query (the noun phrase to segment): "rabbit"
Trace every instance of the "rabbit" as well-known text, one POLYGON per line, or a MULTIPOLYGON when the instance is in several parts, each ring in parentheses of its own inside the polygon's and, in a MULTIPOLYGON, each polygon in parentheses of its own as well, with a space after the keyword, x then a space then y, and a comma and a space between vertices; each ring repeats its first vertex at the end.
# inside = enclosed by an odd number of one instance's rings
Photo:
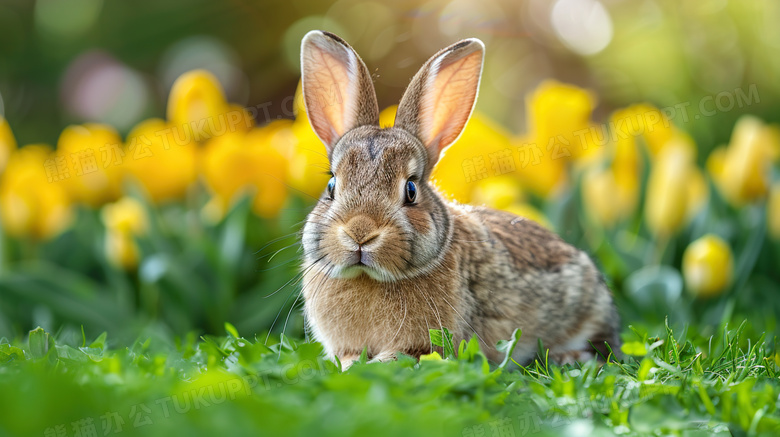
POLYGON ((523 331, 512 357, 520 364, 533 360, 541 342, 554 362, 565 363, 607 356, 606 341, 613 349, 619 346, 619 318, 609 289, 590 257, 532 220, 492 209, 447 202, 428 180, 442 152, 459 138, 476 104, 485 48, 479 39, 466 39, 445 48, 429 59, 412 79, 399 104, 393 127, 380 128, 377 99, 369 71, 357 53, 340 37, 324 31, 311 31, 302 39, 302 90, 306 112, 313 130, 326 147, 332 179, 306 219, 301 232, 303 255, 302 287, 304 320, 309 333, 322 344, 326 355, 349 367, 365 350, 372 361, 394 360, 398 352, 418 358, 433 351, 428 329, 448 328, 456 344, 476 335, 483 353, 493 362, 501 362, 503 355, 496 347, 497 341, 510 338, 516 327, 523 331))

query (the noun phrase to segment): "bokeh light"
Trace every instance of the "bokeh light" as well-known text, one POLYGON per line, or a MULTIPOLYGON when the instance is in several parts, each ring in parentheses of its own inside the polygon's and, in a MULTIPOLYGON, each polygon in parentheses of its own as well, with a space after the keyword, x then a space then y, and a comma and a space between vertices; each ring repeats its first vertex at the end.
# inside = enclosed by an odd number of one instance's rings
POLYGON ((70 65, 63 76, 61 91, 64 104, 72 114, 81 120, 102 122, 116 126, 122 130, 129 128, 138 120, 147 107, 149 96, 147 85, 139 73, 122 64, 106 52, 92 51, 83 54, 75 59, 70 65))
POLYGON ((572 50, 581 55, 593 55, 603 50, 610 42, 613 36, 613 29, 611 17, 603 5, 597 0, 557 0, 551 12, 551 20, 556 33, 563 43, 572 50))

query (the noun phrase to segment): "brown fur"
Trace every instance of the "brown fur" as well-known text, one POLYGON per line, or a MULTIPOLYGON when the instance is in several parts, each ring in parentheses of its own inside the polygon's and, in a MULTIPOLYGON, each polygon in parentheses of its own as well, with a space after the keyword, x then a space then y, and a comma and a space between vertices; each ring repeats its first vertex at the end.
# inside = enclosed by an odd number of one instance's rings
MULTIPOLYGON (((477 40, 465 40, 435 54, 415 77, 401 102, 395 128, 379 128, 372 88, 366 89, 368 70, 354 51, 342 40, 323 32, 311 32, 303 42, 304 97, 313 127, 326 144, 336 184, 332 199, 325 193, 309 216, 303 230, 304 266, 303 293, 308 327, 330 355, 351 363, 366 347, 369 357, 378 360, 391 359, 397 351, 417 357, 432 350, 428 329, 446 327, 453 333, 456 342, 476 334, 487 357, 497 361, 502 358, 494 345, 520 327, 523 333, 514 358, 524 362, 534 355, 540 338, 554 359, 563 362, 587 358, 595 353, 588 339, 604 354, 604 340, 617 347, 618 320, 610 292, 590 258, 534 222, 502 211, 447 203, 426 181, 441 151, 457 138, 471 113, 480 77, 482 46, 477 40), (323 49, 347 65, 360 66, 337 78, 362 87, 355 101, 333 112, 309 105, 307 86, 326 87, 318 60, 323 49), (417 182, 418 192, 415 204, 405 203, 405 188, 408 180, 417 182), (334 126, 341 126, 344 131, 331 139, 334 126), (359 115, 348 108, 365 108, 359 115)), ((340 68, 329 62, 327 68, 340 68)))

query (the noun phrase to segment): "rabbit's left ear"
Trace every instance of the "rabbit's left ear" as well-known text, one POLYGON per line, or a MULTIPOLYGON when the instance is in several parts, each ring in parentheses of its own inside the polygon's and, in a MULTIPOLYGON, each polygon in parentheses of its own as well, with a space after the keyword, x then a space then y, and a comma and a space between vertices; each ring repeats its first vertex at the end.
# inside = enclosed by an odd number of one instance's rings
POLYGON ((479 39, 466 39, 443 49, 428 60, 414 77, 403 96, 396 115, 395 125, 417 136, 427 148, 429 157, 428 172, 436 164, 443 149, 455 142, 462 132, 475 106, 481 76, 484 53, 484 45, 479 39))
POLYGON ((355 51, 343 40, 332 33, 321 31, 311 31, 303 38, 301 54, 302 76, 302 87, 306 111, 313 130, 325 145, 329 156, 338 140, 349 130, 364 125, 378 125, 378 106, 374 88, 367 68, 355 51))

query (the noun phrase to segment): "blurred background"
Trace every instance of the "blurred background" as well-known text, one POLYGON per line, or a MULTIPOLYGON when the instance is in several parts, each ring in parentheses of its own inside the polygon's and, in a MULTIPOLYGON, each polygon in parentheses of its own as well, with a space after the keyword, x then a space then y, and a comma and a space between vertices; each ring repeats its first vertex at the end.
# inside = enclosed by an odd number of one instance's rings
POLYGON ((395 103, 420 65, 437 50, 464 37, 479 37, 488 51, 475 116, 463 137, 448 150, 434 173, 436 186, 451 199, 505 209, 539 221, 595 257, 615 292, 626 324, 659 332, 668 314, 670 324, 711 334, 721 325, 748 320, 755 331, 779 332, 776 319, 780 309, 780 187, 776 168, 780 150, 780 4, 769 0, 675 2, 667 0, 398 1, 205 1, 1 0, 0 11, 0 336, 15 337, 38 325, 66 337, 109 330, 121 339, 151 329, 177 334, 221 332, 227 320, 243 333, 304 335, 299 312, 297 230, 327 180, 324 149, 309 128, 298 94, 300 38, 311 29, 329 30, 345 38, 363 57, 374 77, 384 125, 392 124, 395 103))

